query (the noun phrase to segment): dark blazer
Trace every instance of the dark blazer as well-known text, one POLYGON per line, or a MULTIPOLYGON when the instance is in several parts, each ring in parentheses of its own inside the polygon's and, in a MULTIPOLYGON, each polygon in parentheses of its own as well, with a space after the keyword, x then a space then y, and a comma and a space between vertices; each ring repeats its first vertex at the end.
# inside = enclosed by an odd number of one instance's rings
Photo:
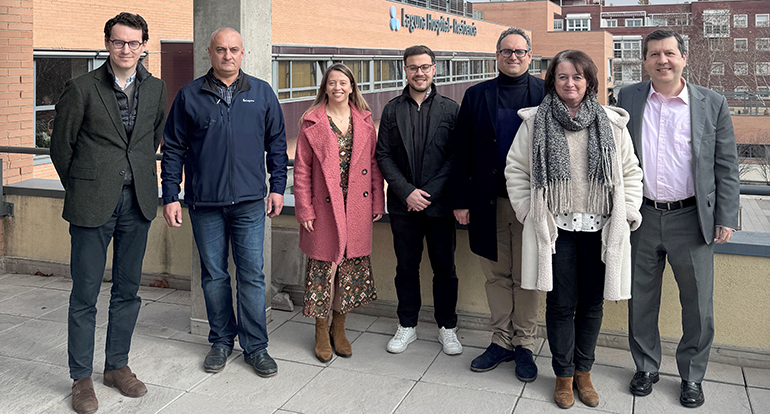
MULTIPOLYGON (((388 183, 387 202, 389 214, 399 214, 404 215, 408 213, 406 199, 417 188, 414 184, 412 128, 408 95, 402 94, 389 102, 383 110, 380 123, 376 153, 379 169, 388 183)), ((452 203, 448 191, 454 156, 454 146, 451 141, 459 106, 456 102, 435 92, 430 107, 428 129, 422 163, 421 189, 430 194, 431 205, 424 210, 425 214, 433 217, 452 216, 452 203)))
MULTIPOLYGON (((452 182, 454 193, 454 209, 470 209, 469 238, 471 252, 493 261, 497 261, 496 216, 497 190, 496 185, 496 176, 504 173, 498 170, 495 164, 497 149, 497 134, 495 130, 497 113, 498 81, 496 78, 473 86, 466 91, 460 109, 455 130, 458 158, 455 163, 452 182)), ((544 96, 544 81, 529 74, 529 93, 533 107, 540 104, 544 96)))
MULTIPOLYGON (((696 202, 701 232, 707 244, 713 243, 716 225, 737 229, 740 191, 735 137, 728 104, 725 97, 709 89, 688 83, 691 123, 691 141, 693 161, 692 165, 694 180, 696 202)), ((650 80, 622 88, 618 93, 617 104, 629 112, 630 120, 627 127, 631 135, 635 151, 641 165, 644 165, 642 146, 642 129, 644 121, 644 111, 650 89, 650 80)))
POLYGON ((146 76, 138 86, 138 103, 136 119, 130 142, 126 135, 119 108, 113 87, 114 78, 107 69, 108 61, 99 68, 67 82, 63 93, 56 107, 56 114, 51 142, 51 158, 65 190, 65 199, 62 217, 72 224, 84 227, 97 227, 103 224, 111 217, 120 197, 127 162, 132 169, 135 191, 143 216, 150 221, 155 217, 159 202, 156 160, 155 155, 163 133, 166 101, 166 86, 163 81, 152 76, 139 64, 137 71, 143 71, 146 76))

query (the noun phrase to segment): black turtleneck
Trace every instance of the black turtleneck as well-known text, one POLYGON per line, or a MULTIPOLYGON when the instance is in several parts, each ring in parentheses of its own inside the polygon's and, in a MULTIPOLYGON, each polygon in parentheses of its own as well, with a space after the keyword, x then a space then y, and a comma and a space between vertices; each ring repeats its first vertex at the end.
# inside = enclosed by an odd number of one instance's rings
POLYGON ((497 171, 496 178, 498 196, 507 198, 507 192, 504 174, 506 159, 510 147, 522 121, 516 112, 520 109, 531 106, 529 92, 529 76, 528 71, 517 77, 511 77, 500 72, 498 76, 497 119, 496 125, 497 145, 497 155, 496 159, 497 171))

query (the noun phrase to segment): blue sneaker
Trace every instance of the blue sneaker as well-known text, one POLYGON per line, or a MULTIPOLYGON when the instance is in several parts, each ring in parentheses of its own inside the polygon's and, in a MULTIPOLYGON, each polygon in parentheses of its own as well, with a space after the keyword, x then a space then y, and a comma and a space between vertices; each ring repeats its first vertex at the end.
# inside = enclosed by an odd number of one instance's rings
POLYGON ((516 363, 515 374, 518 379, 523 382, 531 382, 535 380, 537 376, 537 367, 533 359, 532 353, 533 352, 519 345, 515 347, 514 354, 514 358, 516 363))
POLYGON ((471 371, 478 372, 484 372, 489 371, 497 367, 500 363, 514 360, 514 351, 509 350, 499 346, 499 345, 492 343, 488 347, 482 354, 473 360, 470 367, 471 371))

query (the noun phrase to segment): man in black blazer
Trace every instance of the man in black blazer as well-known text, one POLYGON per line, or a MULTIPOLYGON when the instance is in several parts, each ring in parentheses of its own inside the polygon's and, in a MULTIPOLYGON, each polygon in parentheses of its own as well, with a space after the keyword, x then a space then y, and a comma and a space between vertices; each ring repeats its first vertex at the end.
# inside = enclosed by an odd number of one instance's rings
POLYGON ((648 395, 659 378, 661 351, 658 323, 662 277, 667 256, 680 292, 683 334, 676 351, 677 364, 681 379, 680 402, 684 407, 698 407, 706 401, 700 384, 704 378, 714 334, 713 305, 714 245, 728 242, 737 226, 740 194, 736 144, 728 103, 725 97, 709 89, 686 82, 682 76, 687 60, 684 39, 674 31, 659 29, 647 36, 643 43, 643 65, 652 80, 625 87, 619 92, 617 104, 630 113, 628 128, 644 174, 644 202, 641 209, 643 220, 638 230, 632 233, 632 284, 629 305, 629 343, 637 371, 628 388, 637 396, 648 395))
POLYGON ((388 184, 388 208, 397 262, 395 282, 399 302, 397 312, 400 321, 395 336, 388 343, 387 350, 392 353, 402 353, 410 343, 417 339, 415 329, 421 304, 419 268, 423 250, 423 239, 427 240, 428 253, 433 271, 433 295, 436 321, 439 328, 438 338, 446 355, 456 355, 462 353, 462 346, 456 336, 457 316, 455 310, 457 300, 458 282, 454 264, 455 228, 449 189, 454 149, 450 139, 459 107, 457 103, 437 93, 432 80, 436 70, 434 54, 427 46, 408 47, 404 53, 404 68, 408 84, 401 95, 391 100, 385 107, 382 114, 376 151, 379 167, 388 184))
POLYGON ((142 300, 137 296, 149 227, 158 207, 157 169, 155 155, 163 133, 166 99, 166 87, 163 81, 152 76, 139 61, 148 40, 148 25, 140 15, 121 13, 105 23, 104 40, 110 59, 99 68, 68 82, 58 103, 51 143, 51 158, 65 190, 63 218, 70 223, 72 288, 68 315, 68 347, 70 376, 74 380, 72 388, 72 407, 79 413, 92 413, 99 407, 91 380, 94 345, 96 306, 105 267, 107 248, 113 238, 113 269, 104 372, 104 385, 117 387, 125 396, 139 397, 148 391, 127 366, 131 338, 142 300))
POLYGON ((471 251, 480 256, 482 270, 486 277, 486 290, 491 316, 490 322, 493 332, 492 343, 485 352, 471 363, 471 370, 479 372, 491 370, 504 361, 516 360, 516 376, 523 381, 533 381, 538 373, 532 357, 537 327, 538 292, 521 289, 521 245, 523 225, 516 219, 507 194, 504 175, 506 155, 521 122, 517 112, 520 108, 540 105, 544 94, 544 81, 527 73, 532 56, 530 39, 521 28, 508 28, 498 39, 496 51, 499 74, 497 78, 475 85, 466 91, 457 120, 456 132, 459 158, 455 164, 452 185, 454 189, 454 215, 459 223, 468 226, 471 251))

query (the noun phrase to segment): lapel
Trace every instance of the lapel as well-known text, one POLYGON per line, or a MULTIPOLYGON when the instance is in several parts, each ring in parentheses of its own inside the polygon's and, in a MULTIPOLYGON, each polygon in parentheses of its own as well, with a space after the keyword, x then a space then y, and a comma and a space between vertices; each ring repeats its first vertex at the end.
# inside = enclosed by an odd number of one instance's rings
POLYGON ((337 141, 327 119, 326 106, 325 104, 316 110, 308 114, 305 119, 314 123, 311 126, 307 127, 306 136, 309 143, 315 155, 321 163, 322 168, 325 172, 335 164, 337 167, 337 176, 339 176, 338 147, 337 141))
POLYGON ((487 107, 493 130, 495 134, 495 139, 497 136, 496 126, 497 112, 498 88, 498 83, 497 78, 492 82, 490 82, 488 88, 485 92, 485 96, 487 107))
POLYGON ((128 141, 115 94, 112 84, 114 83, 114 78, 111 78, 106 66, 110 61, 106 61, 95 74, 95 86, 102 102, 103 103, 112 122, 122 140, 127 144, 128 141))
POLYGON ((688 83, 688 90, 690 109, 691 146, 692 152, 692 161, 693 171, 696 171, 696 164, 699 159, 701 145, 700 145, 705 125, 704 118, 706 111, 705 96, 691 85, 688 83))
POLYGON ((431 104, 428 118, 429 120, 428 125, 428 129, 426 139, 425 148, 428 148, 432 144, 435 139, 436 132, 440 123, 442 114, 444 110, 443 105, 443 97, 434 91, 437 94, 433 97, 433 101, 431 104))
POLYGON ((633 120, 631 135, 637 157, 641 167, 643 164, 642 131, 644 120, 644 112, 651 83, 647 81, 638 84, 634 92, 631 97, 631 102, 630 119, 633 120))
POLYGON ((413 135, 410 111, 409 103, 404 96, 397 98, 399 99, 396 105, 396 115, 397 127, 407 154, 408 164, 412 169, 414 155, 413 150, 413 144, 412 135, 413 135))
POLYGON ((359 111, 351 104, 351 111, 353 130, 353 144, 350 164, 351 171, 354 164, 368 157, 364 157, 364 152, 367 148, 371 148, 370 144, 368 141, 369 137, 373 135, 373 125, 365 121, 367 114, 359 111))

